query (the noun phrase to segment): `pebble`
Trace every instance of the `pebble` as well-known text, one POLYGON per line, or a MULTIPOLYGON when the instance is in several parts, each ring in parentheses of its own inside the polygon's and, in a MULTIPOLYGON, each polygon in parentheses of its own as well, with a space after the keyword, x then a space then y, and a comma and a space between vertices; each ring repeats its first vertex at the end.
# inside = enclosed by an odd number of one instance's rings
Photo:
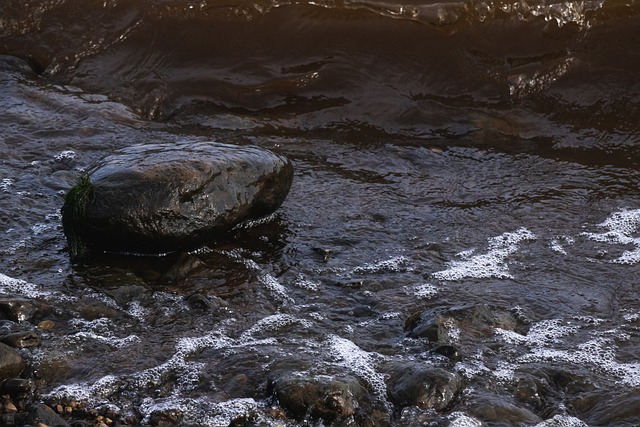
POLYGON ((54 321, 50 320, 44 320, 40 322, 39 322, 37 326, 41 329, 46 330, 51 330, 55 328, 56 324, 54 321))

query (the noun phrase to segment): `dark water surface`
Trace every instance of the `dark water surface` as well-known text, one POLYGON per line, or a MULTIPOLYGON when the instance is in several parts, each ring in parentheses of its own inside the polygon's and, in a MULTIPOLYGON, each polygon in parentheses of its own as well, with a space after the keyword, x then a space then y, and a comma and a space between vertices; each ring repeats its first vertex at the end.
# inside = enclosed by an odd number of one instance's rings
MULTIPOLYGON (((35 330, 42 339, 41 347, 23 352, 44 403, 77 401, 129 424, 225 426, 244 417, 259 425, 322 425, 319 421, 294 421, 270 395, 269 381, 281 374, 355 376, 372 397, 373 412, 368 425, 505 426, 640 426, 640 149, 640 2, 632 1, 399 2, 394 1, 139 1, 3 0, 0 9, 0 97, 0 298, 25 298, 39 308, 27 321, 2 323, 3 330, 35 330), (293 188, 282 208, 270 218, 238 229, 232 241, 216 242, 194 253, 170 254, 163 258, 109 257, 87 264, 70 264, 58 214, 65 194, 87 167, 116 149, 136 143, 180 140, 209 140, 266 147, 291 157, 296 170, 293 188), (458 348, 462 358, 453 361, 433 352, 436 342, 408 336, 405 321, 422 310, 484 305, 513 314, 522 327, 493 326, 480 332, 472 324, 452 321, 442 341, 458 348), (461 377, 463 387, 448 406, 436 410, 395 403, 390 400, 389 367, 416 364, 440 367, 461 377)), ((335 425, 367 425, 355 417, 335 425)))

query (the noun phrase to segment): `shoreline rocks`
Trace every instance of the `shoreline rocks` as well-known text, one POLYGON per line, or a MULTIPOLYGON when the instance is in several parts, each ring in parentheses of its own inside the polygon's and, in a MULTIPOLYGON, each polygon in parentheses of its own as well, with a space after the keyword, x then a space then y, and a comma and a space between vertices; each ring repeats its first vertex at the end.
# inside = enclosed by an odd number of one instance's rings
POLYGON ((80 258, 95 252, 113 252, 158 254, 182 249, 194 249, 222 235, 246 220, 256 219, 274 212, 285 200, 293 180, 293 166, 287 158, 262 148, 206 142, 181 142, 130 146, 96 163, 67 194, 62 211, 62 222, 72 258, 80 258))

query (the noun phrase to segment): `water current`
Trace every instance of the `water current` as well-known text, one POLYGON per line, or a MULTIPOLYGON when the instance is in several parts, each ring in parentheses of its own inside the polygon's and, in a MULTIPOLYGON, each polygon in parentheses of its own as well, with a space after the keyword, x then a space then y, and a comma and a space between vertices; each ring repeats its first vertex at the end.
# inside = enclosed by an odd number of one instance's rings
POLYGON ((0 4, 0 272, 0 300, 24 300, 34 308, 27 317, 2 321, 2 331, 34 330, 40 337, 40 347, 21 350, 28 364, 23 376, 36 379, 38 399, 52 406, 77 401, 123 425, 225 426, 230 425, 637 426, 640 420, 640 4, 635 0, 516 1, 324 0, 320 1, 220 0, 3 0, 0 4), (85 263, 70 263, 59 216, 64 196, 87 167, 121 147, 139 143, 204 140, 263 146, 288 156, 295 165, 295 180, 285 204, 272 216, 237 228, 233 239, 212 243, 198 251, 154 257, 108 256, 85 263), (273 395, 273 381, 280 377, 355 378, 367 393, 366 416, 330 421, 296 416, 273 395), (394 400, 393 370, 404 366, 437 367, 461 379, 453 399, 440 408, 394 400), (411 334, 412 321, 429 310, 444 316, 437 339, 411 334), (437 347, 443 344, 457 349, 460 357, 445 357, 437 347), (507 315, 511 322, 485 321, 507 315))

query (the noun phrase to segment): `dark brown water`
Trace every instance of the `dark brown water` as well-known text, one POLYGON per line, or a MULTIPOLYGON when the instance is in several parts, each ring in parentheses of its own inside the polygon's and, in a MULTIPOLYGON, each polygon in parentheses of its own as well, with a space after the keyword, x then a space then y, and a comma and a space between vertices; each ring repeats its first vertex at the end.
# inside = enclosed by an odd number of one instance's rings
POLYGON ((633 1, 410 2, 344 1, 290 2, 4 0, 0 5, 0 77, 0 290, 3 298, 23 297, 40 304, 36 315, 21 323, 4 321, 4 329, 33 329, 43 338, 41 347, 24 352, 45 403, 75 400, 110 411, 118 422, 221 426, 246 413, 267 425, 310 425, 279 416, 266 384, 277 374, 354 375, 373 396, 379 417, 393 425, 443 425, 634 426, 640 424, 640 187, 640 3, 633 1), (205 140, 264 146, 289 156, 297 169, 288 200, 273 217, 237 230, 236 238, 198 251, 159 258, 108 258, 84 265, 70 265, 58 215, 64 195, 85 168, 116 149, 138 142, 205 140), (515 313, 526 329, 493 328, 483 335, 452 324, 448 338, 462 353, 460 362, 442 361, 427 338, 408 338, 404 322, 413 314, 431 308, 481 304, 515 313), (442 367, 461 376, 465 386, 450 406, 440 411, 395 405, 388 400, 386 367, 415 362, 442 367), (56 326, 48 331, 34 325, 52 319, 56 326))

